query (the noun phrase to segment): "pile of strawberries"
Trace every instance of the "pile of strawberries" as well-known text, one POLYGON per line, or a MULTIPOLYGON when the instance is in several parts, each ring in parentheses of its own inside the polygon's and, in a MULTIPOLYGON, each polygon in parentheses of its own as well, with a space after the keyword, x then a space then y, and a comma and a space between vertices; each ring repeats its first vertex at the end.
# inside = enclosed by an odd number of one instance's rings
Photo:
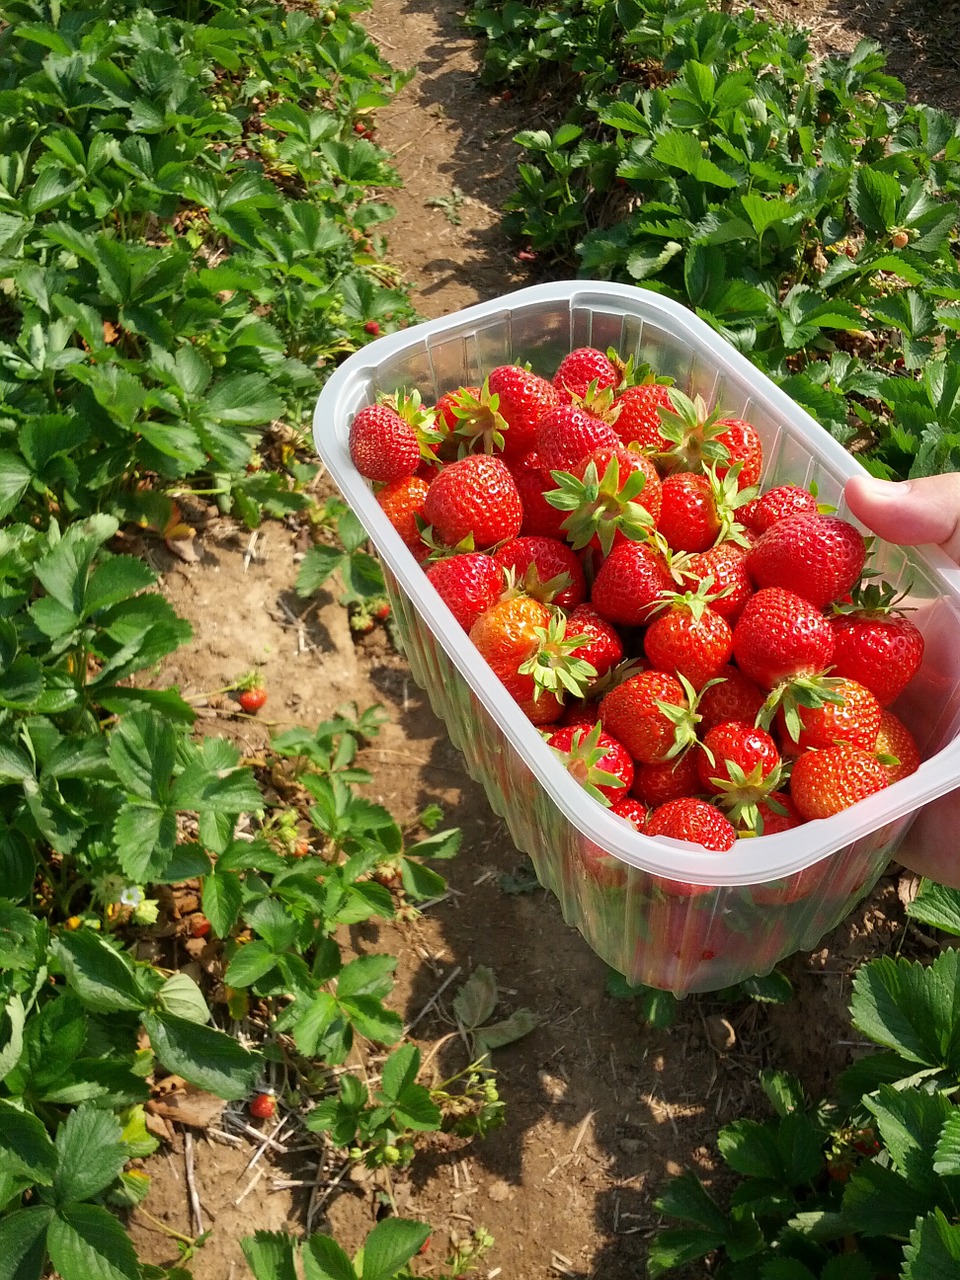
POLYGON ((924 641, 891 587, 865 569, 868 547, 858 529, 821 506, 811 491, 788 483, 761 491, 762 446, 753 425, 725 416, 613 352, 581 347, 565 356, 551 381, 517 364, 495 368, 481 387, 459 387, 427 407, 416 393, 399 395, 358 411, 350 429, 350 453, 386 515, 503 686, 591 795, 646 834, 697 842, 711 850, 727 850, 738 837, 775 833, 838 812, 912 772, 921 758, 909 731, 889 708, 920 666, 924 641))

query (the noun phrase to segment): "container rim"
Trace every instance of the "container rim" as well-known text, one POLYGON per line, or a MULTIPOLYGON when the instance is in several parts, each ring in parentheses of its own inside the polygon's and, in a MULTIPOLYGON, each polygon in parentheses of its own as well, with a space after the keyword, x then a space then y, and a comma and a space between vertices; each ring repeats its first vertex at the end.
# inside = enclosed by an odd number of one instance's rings
MULTIPOLYGON (((868 472, 803 409, 687 307, 648 289, 600 281, 570 280, 531 286, 377 339, 351 356, 335 370, 319 395, 312 420, 316 450, 385 563, 471 689, 537 777, 561 812, 585 838, 601 844, 611 855, 641 870, 671 879, 718 886, 760 884, 800 872, 890 824, 910 821, 922 806, 960 785, 960 736, 923 763, 915 773, 833 817, 813 820, 785 833, 737 841, 730 852, 717 853, 691 843, 644 836, 577 787, 534 726, 500 685, 387 519, 368 484, 353 467, 348 448, 348 433, 354 410, 370 400, 368 389, 386 363, 404 355, 428 351, 430 340, 509 313, 520 306, 543 305, 578 307, 614 305, 623 314, 659 323, 749 383, 754 398, 805 436, 815 435, 818 457, 843 479, 868 472)), ((960 604, 960 571, 936 545, 910 548, 944 595, 960 604)))

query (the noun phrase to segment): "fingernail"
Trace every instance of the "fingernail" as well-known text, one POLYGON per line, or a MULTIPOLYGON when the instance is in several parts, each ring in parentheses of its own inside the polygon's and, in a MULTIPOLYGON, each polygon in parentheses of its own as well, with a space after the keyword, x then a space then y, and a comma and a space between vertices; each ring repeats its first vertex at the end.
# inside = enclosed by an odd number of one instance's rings
POLYGON ((901 481, 889 481, 870 476, 858 478, 862 488, 869 496, 881 500, 892 500, 910 492, 912 488, 911 482, 907 480, 901 481))

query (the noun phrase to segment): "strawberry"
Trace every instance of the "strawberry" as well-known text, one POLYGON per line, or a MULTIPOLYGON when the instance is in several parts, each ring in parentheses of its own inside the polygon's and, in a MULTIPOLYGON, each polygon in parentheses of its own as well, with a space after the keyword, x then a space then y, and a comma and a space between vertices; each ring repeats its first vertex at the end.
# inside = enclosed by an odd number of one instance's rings
POLYGON ((535 447, 538 424, 545 412, 561 402, 560 393, 545 379, 517 365, 503 365, 492 370, 486 381, 487 392, 497 397, 497 410, 505 423, 503 451, 510 458, 520 457, 535 447))
POLYGON ((534 450, 511 462, 511 470, 523 507, 522 534, 532 536, 542 535, 564 540, 566 535, 563 525, 567 513, 558 509, 548 502, 545 495, 554 488, 554 480, 539 466, 539 457, 534 450))
POLYGON ((614 546, 597 573, 591 591, 591 603, 597 612, 609 622, 623 626, 637 626, 645 624, 649 620, 651 607, 664 591, 670 591, 674 585, 662 555, 645 544, 627 541, 614 546))
POLYGON ((372 319, 365 322, 364 327, 366 333, 372 336, 378 336, 381 332, 379 323, 375 320, 372 319))
POLYGON ((660 412, 660 433, 668 441, 668 448, 659 455, 668 473, 681 471, 698 473, 711 468, 720 479, 736 467, 736 486, 741 489, 751 488, 759 481, 763 457, 760 438, 750 423, 738 418, 720 418, 718 409, 709 413, 701 397, 690 398, 674 388, 669 391, 670 407, 660 412))
MULTIPOLYGON (((881 707, 872 693, 864 686, 855 681, 831 676, 824 679, 797 683, 805 693, 814 693, 812 703, 800 701, 795 707, 789 704, 778 712, 781 739, 791 752, 827 747, 841 741, 869 750, 876 742, 881 720, 881 707)), ((793 692, 795 698, 798 691, 795 684, 793 692)))
POLYGON ((782 518, 761 535, 748 553, 747 562, 748 572, 759 587, 782 587, 800 595, 821 609, 844 596, 860 578, 866 557, 864 538, 852 524, 837 517, 815 514, 800 514, 782 518))
POLYGON ((408 475, 387 483, 376 492, 376 500, 384 511, 389 521, 407 547, 420 562, 424 561, 430 553, 430 548, 422 539, 416 517, 423 517, 423 508, 430 482, 416 475, 408 475))
POLYGON ((780 754, 772 737, 765 730, 733 720, 716 726, 704 736, 697 762, 700 789, 710 793, 739 829, 753 831, 758 829, 758 806, 776 788, 782 776, 780 754))
POLYGON ((634 765, 629 753, 623 745, 603 730, 599 722, 589 730, 575 726, 560 727, 547 739, 547 743, 556 753, 570 774, 591 795, 607 806, 628 792, 634 776, 634 765))
POLYGON ((644 633, 644 651, 653 666, 660 670, 685 676, 696 690, 718 675, 732 657, 732 632, 727 622, 710 607, 709 585, 702 583, 696 592, 663 594, 653 608, 657 612, 644 633))
POLYGON ((415 392, 359 409, 350 426, 348 445, 352 461, 361 475, 370 480, 388 482, 415 473, 422 460, 436 461, 436 450, 442 439, 442 434, 437 428, 434 414, 423 407, 419 393, 415 392))
POLYGON ((468 435, 485 436, 485 428, 492 433, 497 426, 494 407, 484 404, 478 415, 481 403, 482 389, 475 386, 462 386, 440 395, 435 406, 435 412, 438 422, 442 424, 448 435, 468 435), (465 422, 475 426, 478 418, 483 420, 483 426, 479 431, 469 432, 461 430, 465 422))
POLYGON ((679 755, 667 761, 651 764, 636 763, 631 794, 649 808, 654 809, 669 801, 694 794, 700 789, 697 765, 698 752, 693 744, 679 755))
POLYGON ((562 529, 576 550, 592 545, 607 555, 615 542, 626 539, 645 541, 655 528, 661 509, 661 481, 653 463, 641 454, 618 445, 599 447, 588 452, 574 468, 573 472, 553 472, 551 476, 558 487, 545 495, 545 499, 566 515, 562 529))
POLYGON ((206 916, 201 913, 196 913, 190 917, 190 931, 193 937, 205 937, 211 932, 211 922, 206 916))
POLYGON ((591 664, 596 671, 596 680, 602 680, 623 658, 623 645, 618 632, 588 604, 579 604, 568 614, 567 627, 569 632, 586 638, 573 650, 573 655, 591 664))
POLYGON ((758 534, 762 534, 776 523, 790 515, 801 514, 818 514, 817 498, 808 490, 798 485, 787 484, 774 487, 756 499, 740 512, 740 520, 758 534))
POLYGON ((253 1096, 249 1103, 249 1109, 252 1116, 258 1119, 271 1119, 276 1113, 276 1101, 273 1092, 261 1092, 253 1096))
POLYGON ((456 546, 472 538, 472 549, 482 550, 518 534, 522 519, 522 506, 513 478, 502 459, 482 454, 472 455, 444 467, 430 486, 424 504, 424 517, 429 523, 437 540, 447 546, 456 546))
POLYGON ((883 710, 874 749, 886 771, 889 785, 917 771, 921 761, 920 753, 914 737, 900 719, 893 713, 887 710, 883 710))
POLYGON ((721 523, 717 510, 714 492, 709 477, 691 472, 678 472, 666 477, 662 485, 659 530, 673 550, 703 552, 715 542, 721 530, 721 523))
POLYGON ((535 446, 542 467, 549 472, 571 472, 586 454, 602 446, 612 447, 621 444, 620 439, 612 426, 579 405, 563 403, 546 412, 537 425, 535 446))
POLYGON ((722 477, 735 467, 739 467, 736 478, 737 485, 741 489, 754 487, 759 483, 763 460, 762 443, 756 430, 748 421, 738 418, 720 417, 715 425, 720 429, 714 439, 726 448, 729 455, 729 462, 718 461, 715 468, 718 476, 722 477))
POLYGON ((771 835, 797 827, 803 821, 792 800, 786 792, 772 789, 757 805, 758 820, 755 828, 756 834, 771 835))
POLYGON ((764 703, 764 696, 755 684, 736 667, 728 665, 720 670, 715 681, 702 691, 698 700, 697 711, 701 718, 699 727, 701 734, 705 734, 716 725, 726 721, 737 720, 749 724, 755 723, 764 703))
POLYGON ((600 703, 600 717, 604 730, 624 745, 636 762, 658 763, 674 757, 695 738, 695 721, 687 691, 681 681, 666 673, 655 671, 645 671, 632 676, 605 695, 600 703))
POLYGON ((528 596, 516 596, 501 600, 485 611, 471 627, 470 638, 495 674, 502 679, 504 675, 514 675, 536 650, 539 642, 538 631, 548 627, 553 613, 548 606, 528 596))
POLYGON ((864 584, 853 596, 849 603, 835 605, 831 621, 834 633, 833 674, 855 679, 872 691, 882 706, 886 707, 896 699, 919 669, 924 654, 924 638, 918 628, 897 609, 898 597, 887 584, 864 584))
POLYGON ((576 608, 586 597, 586 584, 583 569, 579 559, 567 544, 551 537, 539 536, 519 536, 505 543, 494 552, 493 559, 505 571, 511 571, 520 589, 546 603, 551 603, 566 609, 576 608))
POLYGON ((796 677, 820 674, 830 663, 834 646, 833 631, 828 620, 807 600, 787 590, 773 587, 761 589, 747 602, 733 631, 733 649, 736 662, 743 673, 763 689, 769 690, 796 677))
POLYGON ((661 452, 669 448, 669 443, 661 432, 659 407, 670 407, 669 385, 663 383, 645 382, 627 388, 616 397, 614 405, 618 411, 614 426, 623 444, 637 443, 642 449, 661 452))
POLYGON ((502 568, 489 555, 479 552, 467 552, 437 561, 427 569, 427 577, 465 631, 469 631, 481 615, 497 603, 505 589, 505 578, 502 568))
POLYGON ((267 692, 262 678, 257 672, 251 672, 240 680, 236 685, 237 693, 237 700, 241 709, 249 714, 255 715, 265 704, 267 700, 267 692))
POLYGON ((631 796, 623 796, 611 805, 611 812, 625 819, 638 831, 643 831, 648 817, 647 806, 631 796))
POLYGON ((651 837, 663 837, 700 844, 711 851, 727 852, 737 840, 736 830, 728 818, 715 806, 699 799, 687 797, 670 801, 654 810, 647 822, 646 834, 651 837))
POLYGON ((845 744, 838 744, 818 750, 808 750, 797 759, 791 774, 790 794, 797 811, 805 821, 832 816, 888 786, 888 777, 884 766, 871 751, 845 744))
POLYGON ((552 381, 554 386, 567 398, 583 398, 591 384, 596 384, 598 389, 615 388, 622 380, 622 368, 611 358, 614 353, 606 354, 596 348, 584 347, 573 350, 563 358, 552 381))
POLYGON ((711 590, 715 598, 711 600, 711 608, 733 626, 747 601, 755 590, 747 571, 746 562, 747 549, 729 538, 702 552, 694 553, 674 559, 673 568, 679 577, 694 584, 711 579, 711 590))

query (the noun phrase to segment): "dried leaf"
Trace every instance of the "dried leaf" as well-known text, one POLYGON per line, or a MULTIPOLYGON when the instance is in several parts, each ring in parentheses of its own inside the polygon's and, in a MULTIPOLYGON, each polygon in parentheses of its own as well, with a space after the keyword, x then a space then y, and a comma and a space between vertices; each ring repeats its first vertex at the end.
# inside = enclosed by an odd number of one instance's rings
POLYGON ((492 1015, 497 1003, 498 995, 496 979, 492 970, 486 966, 478 966, 470 977, 459 990, 453 1002, 453 1011, 460 1022, 466 1029, 473 1029, 480 1026, 492 1015))
POLYGON ((492 1049, 502 1047, 524 1036, 534 1030, 539 1024, 539 1018, 529 1009, 521 1008, 505 1019, 481 1028, 474 1033, 474 1040, 478 1053, 485 1053, 492 1049))

